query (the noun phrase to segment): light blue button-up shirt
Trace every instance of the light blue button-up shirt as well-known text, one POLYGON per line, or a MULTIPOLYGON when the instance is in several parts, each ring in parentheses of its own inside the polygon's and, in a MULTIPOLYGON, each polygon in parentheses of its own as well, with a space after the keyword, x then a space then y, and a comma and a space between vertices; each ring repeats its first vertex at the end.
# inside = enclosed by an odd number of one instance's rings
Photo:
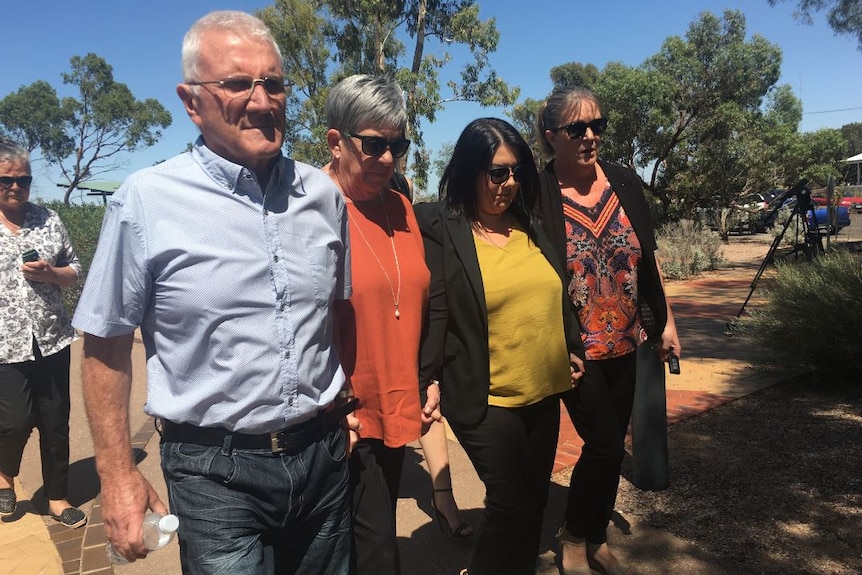
POLYGON ((147 356, 148 390, 146 413, 169 420, 248 433, 267 433, 307 420, 333 400, 345 381, 332 341, 333 299, 348 299, 351 291, 347 213, 341 194, 326 173, 284 157, 276 164, 264 195, 253 172, 216 155, 199 139, 193 150, 130 176, 109 202, 92 266, 72 323, 76 328, 102 338, 127 334, 140 326, 147 356))

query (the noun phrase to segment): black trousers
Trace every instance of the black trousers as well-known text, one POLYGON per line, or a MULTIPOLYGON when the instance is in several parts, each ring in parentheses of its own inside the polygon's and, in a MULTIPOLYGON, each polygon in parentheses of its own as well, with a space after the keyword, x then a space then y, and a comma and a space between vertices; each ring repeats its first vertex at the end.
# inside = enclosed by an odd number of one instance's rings
POLYGON ((553 468, 560 421, 559 396, 555 395, 529 406, 517 408, 505 408, 489 406, 484 418, 476 427, 462 428, 453 425, 453 430, 472 462, 486 489, 484 520, 476 531, 472 556, 468 569, 470 575, 531 575, 535 573, 544 511, 547 501, 551 473, 553 468))
POLYGON ((46 498, 54 500, 66 498, 68 486, 69 456, 69 420, 70 406, 69 383, 70 347, 43 358, 34 344, 35 361, 0 365, 0 471, 7 476, 16 477, 19 473, 24 449, 34 426, 39 430, 42 473, 46 498))
POLYGON ((352 493, 352 548, 350 574, 355 575, 397 575, 401 572, 399 562, 396 528, 396 512, 399 486, 405 455, 405 447, 389 448, 379 439, 361 439, 354 448, 349 461, 350 482, 352 493))
POLYGON ((567 531, 576 537, 585 538, 588 542, 599 544, 606 542, 606 531, 616 500, 622 463, 625 453, 625 437, 631 416, 636 377, 636 352, 606 360, 585 361, 585 374, 577 387, 563 395, 564 404, 578 433, 584 442, 581 455, 571 475, 565 519, 567 531))

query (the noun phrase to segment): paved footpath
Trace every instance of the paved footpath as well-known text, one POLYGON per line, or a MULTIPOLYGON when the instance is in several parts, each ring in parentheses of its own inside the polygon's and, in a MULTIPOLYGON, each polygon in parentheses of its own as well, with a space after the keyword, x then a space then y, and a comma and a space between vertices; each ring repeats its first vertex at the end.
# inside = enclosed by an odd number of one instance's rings
MULTIPOLYGON (((77 530, 65 529, 45 515, 36 431, 28 445, 16 489, 19 499, 19 512, 0 521, 0 575, 69 574, 149 574, 171 575, 180 573, 176 543, 134 564, 112 568, 106 560, 99 502, 99 481, 94 469, 91 440, 82 405, 80 374, 81 342, 75 342, 72 355, 72 387, 70 500, 90 515, 88 526, 77 530)), ((667 377, 667 405, 669 425, 774 383, 774 379, 758 374, 744 359, 749 344, 742 338, 725 336, 725 322, 734 317, 748 294, 760 261, 754 260, 748 265, 688 282, 669 282, 667 288, 683 343, 682 375, 667 377)), ((469 559, 471 540, 455 540, 440 531, 433 521, 430 508, 430 486, 418 442, 408 447, 398 509, 398 532, 404 575, 455 574, 469 559)), ((657 575, 665 573, 727 575, 720 564, 711 563, 701 550, 647 526, 631 523, 626 531, 611 529, 608 537, 622 557, 635 560, 644 575, 657 575)), ((552 536, 561 519, 569 473, 580 452, 581 443, 562 408, 562 422, 554 478, 545 521, 539 575, 555 575, 559 572, 555 562, 557 548, 552 536)), ((144 400, 144 357, 140 339, 136 339, 134 350, 135 382, 132 399, 133 411, 131 423, 140 468, 166 502, 167 497, 159 465, 158 436, 153 433, 152 421, 142 411, 144 400)), ((450 453, 455 495, 467 519, 477 524, 482 514, 484 490, 463 451, 452 437, 450 453)))

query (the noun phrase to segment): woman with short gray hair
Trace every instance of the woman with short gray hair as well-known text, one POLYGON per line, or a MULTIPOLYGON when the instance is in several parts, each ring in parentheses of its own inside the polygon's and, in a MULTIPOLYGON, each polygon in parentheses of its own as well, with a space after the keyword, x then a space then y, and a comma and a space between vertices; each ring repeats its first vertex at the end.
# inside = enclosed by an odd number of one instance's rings
POLYGON ((424 261, 424 246, 410 201, 391 186, 396 160, 406 154, 411 142, 405 137, 407 117, 401 88, 393 79, 356 74, 340 81, 329 93, 326 108, 328 127, 326 137, 332 161, 324 168, 340 188, 346 200, 350 233, 353 296, 336 308, 339 351, 343 367, 360 405, 355 412, 361 426, 361 437, 351 436, 353 450, 349 465, 352 491, 353 537, 352 573, 381 575, 400 574, 395 523, 398 492, 406 444, 418 439, 426 426, 439 417, 437 388, 433 385, 426 398, 420 398, 418 374, 419 343, 429 298, 430 274, 424 261))

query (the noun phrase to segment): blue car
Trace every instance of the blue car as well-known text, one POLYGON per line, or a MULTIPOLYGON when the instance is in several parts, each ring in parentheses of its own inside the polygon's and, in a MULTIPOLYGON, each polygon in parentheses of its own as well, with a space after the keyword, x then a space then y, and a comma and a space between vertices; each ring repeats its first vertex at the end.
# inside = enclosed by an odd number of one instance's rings
POLYGON ((836 235, 845 227, 849 227, 851 222, 849 207, 840 205, 835 207, 836 214, 834 222, 829 222, 828 206, 819 206, 815 205, 806 213, 806 218, 809 228, 812 229, 816 226, 821 232, 836 235))

